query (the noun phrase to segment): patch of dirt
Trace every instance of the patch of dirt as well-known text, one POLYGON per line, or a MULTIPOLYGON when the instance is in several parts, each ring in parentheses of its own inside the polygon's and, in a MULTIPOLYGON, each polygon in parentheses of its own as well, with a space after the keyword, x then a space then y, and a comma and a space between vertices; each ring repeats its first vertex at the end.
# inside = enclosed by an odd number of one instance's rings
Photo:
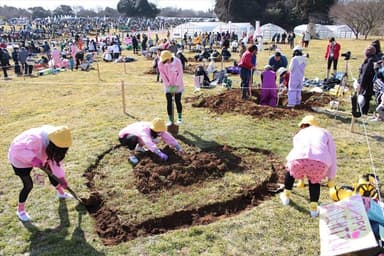
POLYGON ((163 188, 168 188, 173 187, 176 185, 187 186, 209 178, 218 178, 223 176, 225 172, 233 168, 241 169, 240 165, 241 159, 233 154, 231 149, 227 146, 215 149, 222 152, 223 157, 219 158, 214 152, 197 152, 188 148, 184 148, 184 152, 180 153, 175 151, 168 146, 162 150, 169 156, 167 162, 162 161, 159 157, 152 153, 145 153, 142 160, 135 167, 133 171, 136 181, 136 186, 139 191, 145 194, 159 190, 163 188))
POLYGON ((198 96, 185 98, 186 103, 192 103, 192 107, 202 107, 207 108, 219 114, 222 114, 226 112, 234 112, 246 115, 250 115, 255 118, 261 118, 278 119, 295 117, 303 115, 303 111, 312 111, 312 107, 319 107, 327 105, 333 98, 333 96, 314 92, 302 91, 302 104, 294 107, 295 108, 289 108, 285 107, 287 104, 287 95, 285 94, 279 97, 279 107, 274 107, 259 105, 260 89, 252 89, 252 97, 248 100, 241 100, 241 90, 237 88, 236 89, 228 90, 217 95, 205 97, 201 95, 198 96))
MULTIPOLYGON (((246 148, 253 154, 261 154, 267 159, 270 166, 272 175, 268 179, 248 188, 243 188, 241 192, 235 195, 234 197, 224 201, 216 202, 196 208, 190 209, 186 208, 161 217, 151 218, 140 223, 134 224, 128 222, 123 222, 119 217, 119 211, 108 207, 107 203, 97 191, 93 181, 95 175, 94 171, 103 157, 118 146, 115 146, 98 157, 96 163, 89 167, 84 174, 88 181, 88 185, 91 191, 91 195, 88 199, 83 198, 84 203, 87 210, 96 219, 96 231, 105 245, 115 245, 122 242, 131 240, 141 236, 145 236, 164 233, 170 230, 191 226, 211 223, 217 220, 238 214, 239 212, 257 205, 263 200, 280 191, 282 187, 278 182, 283 182, 285 173, 284 165, 269 151, 261 149, 246 148)), ((182 169, 180 178, 174 177, 173 170, 166 169, 164 164, 158 163, 156 158, 149 157, 142 160, 136 171, 140 174, 147 173, 147 169, 154 168, 153 172, 165 174, 167 182, 153 182, 161 187, 165 184, 178 184, 177 181, 184 183, 199 180, 212 174, 220 176, 226 170, 238 166, 245 166, 257 168, 256 163, 252 162, 252 157, 243 158, 234 154, 235 148, 230 148, 226 146, 218 146, 202 152, 193 153, 205 161, 196 161, 192 154, 194 147, 186 148, 185 157, 178 154, 171 155, 170 149, 163 150, 169 154, 171 165, 183 166, 185 160, 189 164, 182 169), (232 155, 233 159, 223 159, 232 155), (208 167, 209 171, 205 172, 203 169, 208 167), (188 171, 187 166, 195 171, 188 171), (196 175, 196 172, 201 172, 204 174, 196 175), (194 163, 197 167, 191 167, 194 163), (190 176, 197 176, 200 178, 190 177, 190 176), (216 169, 212 166, 216 164, 216 169)), ((143 179, 143 187, 146 182, 145 180, 151 181, 157 179, 143 179)), ((150 173, 148 177, 156 176, 150 173)), ((142 176, 138 176, 140 182, 142 176)), ((155 184, 153 188, 159 187, 155 184)), ((152 186, 150 181, 148 185, 152 186)))

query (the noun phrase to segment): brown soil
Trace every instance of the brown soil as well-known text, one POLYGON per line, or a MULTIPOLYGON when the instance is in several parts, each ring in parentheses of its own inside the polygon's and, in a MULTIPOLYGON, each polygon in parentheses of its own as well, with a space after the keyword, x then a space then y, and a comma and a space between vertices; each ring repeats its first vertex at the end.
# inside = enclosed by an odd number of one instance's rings
POLYGON ((255 118, 261 118, 278 119, 295 117, 303 115, 303 111, 312 111, 312 107, 318 107, 327 105, 332 100, 332 96, 319 93, 303 91, 302 94, 302 104, 297 106, 294 108, 289 108, 285 107, 287 104, 287 95, 282 95, 279 100, 279 107, 274 107, 259 105, 258 102, 260 93, 260 89, 252 89, 252 97, 248 100, 241 100, 241 93, 240 89, 231 89, 217 95, 205 97, 201 95, 193 97, 185 98, 186 102, 192 103, 192 107, 205 107, 219 114, 222 114, 226 112, 234 112, 246 115, 250 115, 255 118))
MULTIPOLYGON (((270 178, 252 187, 245 188, 238 194, 230 199, 205 205, 197 208, 180 210, 165 216, 149 219, 137 224, 122 221, 119 217, 118 210, 109 208, 92 181, 95 175, 94 171, 102 158, 119 146, 115 146, 105 152, 97 158, 96 162, 85 171, 84 175, 88 180, 87 184, 91 191, 90 197, 82 199, 87 210, 96 219, 96 231, 105 245, 113 245, 142 236, 164 233, 170 230, 196 225, 212 223, 214 221, 234 215, 243 210, 256 206, 261 201, 280 190, 281 186, 278 182, 283 182, 285 173, 283 164, 269 151, 258 149, 248 149, 253 154, 262 154, 266 159, 273 173, 270 178)), ((144 154, 141 161, 134 169, 138 189, 144 193, 153 192, 161 188, 167 188, 174 185, 186 186, 195 182, 200 182, 208 178, 221 177, 225 171, 235 168, 240 171, 246 168, 264 168, 255 165, 251 157, 243 158, 235 155, 235 149, 225 146, 216 146, 208 150, 199 151, 188 145, 183 154, 172 153, 170 148, 163 149, 169 156, 169 162, 165 163, 159 161, 157 157, 144 154), (173 168, 177 168, 177 173, 173 168)))
POLYGON ((200 181, 205 180, 210 177, 215 178, 222 177, 224 173, 232 168, 236 168, 239 169, 241 159, 233 154, 228 147, 221 147, 214 150, 217 152, 221 152, 222 157, 220 158, 213 152, 197 152, 189 148, 185 148, 183 153, 179 153, 168 147, 163 150, 168 156, 169 158, 166 163, 152 153, 146 153, 143 158, 133 170, 136 180, 136 186, 139 191, 146 194, 160 189, 173 187, 176 185, 187 186, 200 181))

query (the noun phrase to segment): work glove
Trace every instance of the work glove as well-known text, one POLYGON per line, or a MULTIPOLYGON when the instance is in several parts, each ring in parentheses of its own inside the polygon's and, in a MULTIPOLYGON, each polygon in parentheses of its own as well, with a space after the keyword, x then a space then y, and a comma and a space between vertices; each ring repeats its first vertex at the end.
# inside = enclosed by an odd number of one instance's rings
POLYGON ((36 157, 35 156, 32 160, 32 167, 42 168, 43 166, 43 164, 41 160, 36 157))
POLYGON ((65 189, 69 188, 68 187, 68 185, 66 179, 63 177, 59 179, 60 183, 61 186, 65 189))
POLYGON ((162 152, 159 150, 159 149, 154 152, 164 161, 166 161, 168 158, 168 156, 162 152))
POLYGON ((336 185, 335 184, 334 180, 328 180, 328 188, 332 188, 336 185))
POLYGON ((299 179, 297 185, 298 188, 304 188, 305 187, 304 180, 303 179, 299 179))
POLYGON ((181 146, 180 146, 178 143, 175 147, 176 150, 180 152, 182 152, 183 151, 181 146))

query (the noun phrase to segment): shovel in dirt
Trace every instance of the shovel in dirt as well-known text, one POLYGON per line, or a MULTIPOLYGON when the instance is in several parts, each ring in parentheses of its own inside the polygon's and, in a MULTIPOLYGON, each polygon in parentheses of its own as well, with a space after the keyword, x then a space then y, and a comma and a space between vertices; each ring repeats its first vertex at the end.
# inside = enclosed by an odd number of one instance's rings
MULTIPOLYGON (((84 205, 86 205, 84 201, 68 186, 67 186, 66 190, 80 203, 84 205)), ((44 166, 43 168, 40 169, 47 174, 47 175, 60 184, 61 184, 60 180, 54 175, 53 175, 51 171, 46 169, 44 166)))
POLYGON ((167 126, 167 131, 171 133, 174 137, 175 136, 177 135, 179 130, 179 126, 175 124, 174 107, 175 98, 175 94, 174 93, 172 94, 171 109, 172 109, 171 114, 171 124, 167 126))

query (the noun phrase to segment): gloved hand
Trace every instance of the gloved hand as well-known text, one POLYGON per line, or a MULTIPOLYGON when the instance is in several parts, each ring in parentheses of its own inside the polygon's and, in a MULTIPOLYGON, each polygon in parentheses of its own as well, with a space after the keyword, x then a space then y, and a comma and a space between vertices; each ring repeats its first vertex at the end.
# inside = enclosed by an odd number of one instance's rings
POLYGON ((43 164, 41 160, 36 157, 35 156, 32 160, 32 167, 42 168, 43 166, 43 164))
POLYGON ((182 148, 178 143, 175 147, 176 150, 180 152, 183 151, 182 148))
POLYGON ((168 156, 164 153, 159 150, 155 153, 164 161, 166 161, 168 158, 168 156))
POLYGON ((334 180, 328 180, 328 188, 331 188, 335 186, 335 184, 334 180))
POLYGON ((69 188, 68 187, 68 185, 66 179, 63 177, 59 179, 60 183, 61 186, 65 189, 69 188))

